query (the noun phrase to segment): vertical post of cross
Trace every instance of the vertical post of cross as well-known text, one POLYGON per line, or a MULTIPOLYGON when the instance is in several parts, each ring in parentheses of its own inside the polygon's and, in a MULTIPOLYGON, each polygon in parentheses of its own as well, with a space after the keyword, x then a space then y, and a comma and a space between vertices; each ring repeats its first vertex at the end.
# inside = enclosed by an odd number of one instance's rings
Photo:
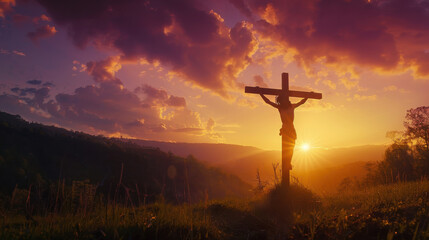
MULTIPOLYGON (((296 134, 291 133, 293 126, 282 126, 281 132, 282 140, 282 170, 281 185, 286 188, 290 186, 290 172, 292 168, 291 161, 293 154, 295 143, 296 138, 296 134), (283 127, 288 128, 283 130, 283 127)), ((320 93, 299 91, 289 91, 289 82, 288 73, 282 73, 282 89, 277 89, 265 88, 257 87, 245 86, 245 93, 261 94, 270 95, 281 96, 289 100, 289 97, 309 98, 316 99, 322 99, 322 94, 320 93)), ((269 100, 265 98, 264 100, 271 105, 274 106, 275 104, 271 102, 268 102, 269 100)), ((279 114, 282 115, 282 113, 279 114)))
POLYGON ((284 94, 288 95, 289 89, 289 80, 288 73, 282 73, 282 94, 284 94))
MULTIPOLYGON (((284 187, 289 187, 290 183, 291 158, 292 156, 291 152, 293 151, 292 146, 292 139, 291 139, 286 135, 288 134, 282 134, 282 180, 281 185, 284 187)), ((289 82, 288 73, 282 73, 282 95, 287 96, 287 99, 289 99, 289 82)))

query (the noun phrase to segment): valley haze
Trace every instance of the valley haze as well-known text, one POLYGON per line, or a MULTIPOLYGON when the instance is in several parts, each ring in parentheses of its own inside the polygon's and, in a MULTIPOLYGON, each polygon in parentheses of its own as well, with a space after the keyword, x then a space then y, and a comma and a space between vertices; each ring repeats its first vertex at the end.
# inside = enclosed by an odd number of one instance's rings
MULTIPOLYGON (((387 146, 383 145, 367 145, 360 146, 337 148, 315 148, 305 152, 296 146, 294 156, 292 162, 293 165, 292 176, 297 178, 302 184, 319 193, 336 191, 340 183, 344 178, 348 177, 352 179, 362 179, 366 174, 366 169, 367 163, 374 163, 383 160, 384 154, 387 146)), ((272 165, 276 163, 280 164, 281 160, 281 151, 265 150, 250 146, 215 143, 176 143, 123 138, 122 141, 132 142, 144 147, 158 148, 163 151, 172 153, 182 157, 186 157, 190 155, 210 166, 217 167, 228 173, 236 175, 246 182, 252 185, 257 184, 256 174, 258 170, 262 180, 270 183, 274 183, 274 173, 272 165)))

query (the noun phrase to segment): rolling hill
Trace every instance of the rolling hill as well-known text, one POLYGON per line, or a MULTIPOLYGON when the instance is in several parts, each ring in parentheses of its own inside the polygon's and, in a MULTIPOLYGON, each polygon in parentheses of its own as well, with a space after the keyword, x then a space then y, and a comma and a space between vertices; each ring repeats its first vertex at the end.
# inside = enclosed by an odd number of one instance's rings
POLYGON ((170 201, 177 202, 190 201, 194 202, 210 198, 241 197, 247 196, 251 187, 235 176, 224 173, 218 169, 209 167, 192 157, 184 158, 152 148, 144 148, 134 144, 98 136, 94 136, 79 132, 75 132, 55 127, 25 121, 19 116, 0 112, 0 182, 0 194, 9 195, 17 189, 31 189, 41 195, 57 184, 73 185, 74 181, 83 181, 89 183, 106 196, 112 195, 118 187, 132 197, 136 197, 141 193, 148 200, 154 200, 160 196, 170 201))

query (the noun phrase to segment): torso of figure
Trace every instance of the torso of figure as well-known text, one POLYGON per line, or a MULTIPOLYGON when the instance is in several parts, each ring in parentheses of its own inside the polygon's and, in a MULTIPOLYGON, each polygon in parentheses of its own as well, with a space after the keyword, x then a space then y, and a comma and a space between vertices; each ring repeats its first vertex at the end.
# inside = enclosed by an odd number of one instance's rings
POLYGON ((292 127, 293 127, 294 115, 294 109, 293 105, 291 105, 286 107, 279 105, 278 110, 280 114, 282 123, 283 123, 283 126, 292 127))

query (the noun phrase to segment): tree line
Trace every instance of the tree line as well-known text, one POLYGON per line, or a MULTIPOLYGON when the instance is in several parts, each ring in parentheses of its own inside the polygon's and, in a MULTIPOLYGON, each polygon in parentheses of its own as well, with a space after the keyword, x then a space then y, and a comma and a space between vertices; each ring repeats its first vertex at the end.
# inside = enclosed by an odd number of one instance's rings
POLYGON ((405 117, 403 131, 391 131, 386 133, 386 137, 392 139, 392 144, 386 149, 383 160, 378 163, 367 163, 367 176, 361 181, 353 181, 349 178, 344 179, 340 185, 339 189, 342 190, 355 187, 356 188, 381 184, 387 184, 399 182, 420 180, 429 178, 429 108, 427 105, 407 110, 405 117))
POLYGON ((126 204, 150 203, 161 198, 172 203, 195 202, 218 198, 247 196, 251 187, 242 181, 238 177, 226 174, 217 169, 206 166, 190 155, 186 158, 178 157, 171 153, 164 152, 156 148, 142 147, 130 142, 82 133, 25 121, 19 116, 0 112, 0 207, 8 207, 17 202, 22 202, 16 205, 30 205, 38 209, 58 209, 62 206, 73 206, 80 202, 87 204, 96 200, 120 202, 126 204))

